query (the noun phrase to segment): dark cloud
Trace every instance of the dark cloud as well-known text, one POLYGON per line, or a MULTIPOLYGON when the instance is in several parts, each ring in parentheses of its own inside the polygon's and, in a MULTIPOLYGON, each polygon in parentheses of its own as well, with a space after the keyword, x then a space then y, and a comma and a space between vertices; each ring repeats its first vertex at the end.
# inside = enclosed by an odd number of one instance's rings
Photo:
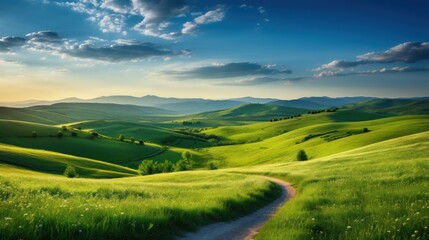
POLYGON ((266 84, 273 83, 288 83, 298 81, 305 79, 305 77, 299 77, 283 78, 263 77, 259 77, 257 78, 256 78, 245 80, 236 81, 219 83, 218 85, 240 86, 250 86, 266 84))
POLYGON ((136 61, 146 59, 152 57, 164 57, 176 55, 183 55, 188 54, 188 51, 176 51, 158 46, 150 43, 142 43, 134 41, 129 42, 123 42, 107 46, 98 46, 86 44, 82 44, 63 51, 65 53, 68 55, 79 58, 92 59, 111 62, 136 61))
POLYGON ((341 77, 355 75, 369 75, 376 74, 391 73, 412 72, 429 72, 429 67, 411 67, 407 66, 409 67, 399 67, 385 68, 373 70, 363 71, 353 71, 345 72, 341 70, 334 71, 326 70, 328 71, 323 71, 315 75, 315 77, 320 77, 318 78, 327 77, 341 77))
POLYGON ((26 43, 26 39, 21 37, 11 36, 6 36, 8 37, 4 37, 0 38, 0 52, 8 52, 13 51, 13 48, 22 46, 26 43))
POLYGON ((400 62, 409 63, 413 63, 424 60, 429 60, 429 42, 406 42, 393 47, 386 51, 382 52, 370 52, 356 57, 359 60, 353 61, 335 60, 327 64, 325 64, 320 67, 315 69, 317 71, 329 70, 350 68, 366 64, 387 63, 400 62))
POLYGON ((25 36, 28 40, 29 42, 34 43, 58 43, 61 41, 61 37, 58 34, 58 33, 50 31, 38 31, 40 32, 36 32, 30 33, 25 36))
POLYGON ((364 54, 357 57, 359 60, 368 62, 373 63, 388 63, 397 62, 414 63, 418 61, 425 60, 429 60, 429 42, 407 42, 398 45, 386 51, 381 53, 373 52, 364 54))
POLYGON ((237 63, 230 63, 218 65, 200 67, 188 70, 182 71, 172 71, 166 72, 167 74, 174 75, 177 77, 187 79, 215 79, 228 78, 250 76, 272 75, 279 74, 289 74, 293 72, 291 70, 274 68, 273 66, 263 66, 259 64, 255 63, 245 62, 241 62, 237 63))

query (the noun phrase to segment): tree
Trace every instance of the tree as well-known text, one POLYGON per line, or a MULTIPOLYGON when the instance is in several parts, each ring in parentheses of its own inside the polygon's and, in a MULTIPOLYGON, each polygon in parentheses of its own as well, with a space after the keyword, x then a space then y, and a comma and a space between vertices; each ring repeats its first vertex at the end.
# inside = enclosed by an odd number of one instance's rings
POLYGON ((210 162, 208 166, 208 169, 211 170, 217 170, 218 169, 216 165, 214 164, 216 163, 210 162))
POLYGON ((142 145, 144 145, 144 141, 143 140, 139 140, 139 144, 142 145))
POLYGON ((165 160, 164 162, 160 164, 161 173, 162 172, 164 173, 171 172, 174 170, 174 166, 169 160, 165 160))
POLYGON ((135 142, 135 138, 134 137, 130 137, 130 142, 133 143, 135 142))
POLYGON ((158 173, 158 169, 159 169, 157 165, 159 163, 152 161, 154 160, 143 160, 140 164, 138 168, 138 171, 140 175, 148 175, 156 173, 158 173))
POLYGON ((97 137, 100 135, 96 132, 92 132, 92 134, 91 132, 92 136, 97 137))
POLYGON ((190 160, 192 155, 191 154, 189 151, 186 151, 182 153, 182 159, 186 160, 184 161, 189 161, 190 160))
POLYGON ((37 136, 38 138, 38 135, 36 131, 32 131, 32 137, 36 138, 37 136))
POLYGON ((68 131, 67 126, 63 125, 62 128, 63 131, 68 131))
POLYGON ((177 171, 184 171, 189 170, 193 167, 189 164, 189 162, 183 159, 182 159, 178 161, 177 160, 175 167, 174 165, 174 170, 177 171))
POLYGON ((57 136, 58 138, 62 138, 64 135, 62 131, 58 131, 57 136))
POLYGON ((303 150, 299 150, 297 154, 297 160, 299 161, 303 161, 308 160, 308 157, 305 151, 303 150))
POLYGON ((119 140, 122 141, 124 141, 125 137, 123 134, 120 134, 119 136, 119 140))
POLYGON ((69 178, 73 178, 77 176, 76 168, 75 167, 71 165, 67 165, 67 166, 64 172, 64 175, 69 178))
POLYGON ((363 128, 363 133, 365 133, 369 132, 369 129, 367 128, 363 128))
POLYGON ((73 137, 77 137, 78 134, 76 132, 72 132, 71 134, 73 137))

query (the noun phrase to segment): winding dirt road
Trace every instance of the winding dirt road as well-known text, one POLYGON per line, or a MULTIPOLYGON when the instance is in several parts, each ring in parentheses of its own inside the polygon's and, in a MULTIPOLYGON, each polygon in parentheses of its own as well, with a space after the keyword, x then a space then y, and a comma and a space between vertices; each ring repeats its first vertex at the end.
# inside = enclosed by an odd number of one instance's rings
POLYGON ((295 195, 295 191, 290 184, 280 179, 264 176, 264 178, 281 186, 282 190, 281 196, 276 200, 268 205, 249 215, 240 218, 230 222, 224 222, 214 223, 200 228, 197 232, 189 233, 178 239, 181 240, 250 240, 254 238, 263 224, 286 202, 295 195))

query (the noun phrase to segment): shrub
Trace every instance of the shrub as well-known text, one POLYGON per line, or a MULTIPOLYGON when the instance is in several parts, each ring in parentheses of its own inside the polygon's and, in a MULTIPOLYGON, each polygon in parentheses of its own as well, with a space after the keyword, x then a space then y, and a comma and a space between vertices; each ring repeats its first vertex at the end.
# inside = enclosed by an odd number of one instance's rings
POLYGON ((78 134, 76 132, 72 132, 71 135, 71 136, 76 137, 77 137, 78 134))
POLYGON ((63 131, 68 131, 67 126, 63 125, 62 128, 63 131))
POLYGON ((134 137, 130 137, 130 142, 133 143, 135 142, 135 138, 134 137))
POLYGON ((174 166, 169 160, 165 160, 164 162, 160 164, 160 166, 161 172, 165 173, 169 172, 173 172, 174 170, 174 166))
POLYGON ((96 132, 92 132, 91 135, 95 137, 98 137, 100 135, 96 132))
POLYGON ((190 160, 192 155, 191 154, 189 151, 186 151, 182 153, 182 158, 187 161, 189 161, 190 160))
POLYGON ((57 136, 58 138, 62 138, 64 135, 62 131, 58 131, 57 136))
POLYGON ((303 161, 308 160, 308 157, 305 151, 303 150, 299 150, 297 154, 297 160, 299 161, 303 161))
POLYGON ((367 128, 363 128, 363 133, 365 133, 369 132, 369 129, 367 128))
POLYGON ((174 168, 175 171, 186 171, 192 169, 192 164, 190 160, 186 160, 182 159, 177 162, 176 163, 175 167, 174 168))
POLYGON ((71 178, 77 177, 77 176, 76 168, 75 167, 71 165, 67 165, 66 170, 65 168, 64 174, 66 177, 71 178))
POLYGON ((32 131, 32 137, 36 138, 37 136, 38 138, 38 135, 36 131, 32 131))
POLYGON ((157 165, 159 163, 152 161, 154 160, 143 160, 140 164, 138 168, 138 171, 140 175, 148 175, 156 173, 158 173, 157 170, 159 169, 157 165))
POLYGON ((144 141, 143 140, 139 140, 139 144, 142 145, 144 145, 144 141))
POLYGON ((218 169, 216 165, 212 162, 211 161, 208 165, 208 169, 211 170, 217 170, 218 169))
POLYGON ((123 134, 120 134, 119 136, 119 140, 122 141, 124 141, 125 137, 123 134))

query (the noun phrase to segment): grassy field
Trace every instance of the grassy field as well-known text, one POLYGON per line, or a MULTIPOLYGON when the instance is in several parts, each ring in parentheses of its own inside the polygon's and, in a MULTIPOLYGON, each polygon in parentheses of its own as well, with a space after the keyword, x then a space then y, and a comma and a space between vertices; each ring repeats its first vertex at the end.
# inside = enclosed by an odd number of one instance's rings
POLYGON ((203 171, 154 175, 150 176, 107 180, 71 179, 19 169, 5 165, 0 165, 0 230, 2 239, 153 239, 170 239, 184 230, 192 230, 198 227, 215 221, 226 220, 248 213, 262 206, 278 196, 279 190, 277 186, 259 177, 248 176, 244 175, 203 171))
POLYGON ((429 239, 429 132, 423 132, 374 144, 330 156, 304 162, 281 163, 235 170, 241 172, 272 175, 292 182, 298 191, 297 196, 283 207, 277 215, 267 222, 256 239, 429 239))
MULTIPOLYGON (((120 109, 115 104, 108 118, 109 106, 104 104, 99 117, 92 110, 97 106, 68 105, 62 110, 60 105, 19 110, 19 120, 14 119, 11 108, 0 112, 0 118, 9 114, 0 124, 0 234, 4 239, 87 239, 126 238, 170 239, 183 231, 194 230, 201 226, 216 221, 227 220, 253 211, 279 196, 279 188, 256 175, 270 175, 289 181, 297 190, 297 196, 283 207, 262 229, 256 239, 429 239, 429 180, 429 115, 399 115, 401 107, 395 106, 395 111, 380 112, 376 109, 393 108, 388 104, 370 103, 367 112, 348 107, 337 111, 312 114, 271 122, 270 117, 290 114, 292 109, 258 104, 242 106, 224 110, 177 118, 150 116, 155 109, 126 107, 129 119, 120 119, 120 109), (143 159, 177 162, 185 151, 190 152, 194 171, 138 176, 137 167, 143 159), (69 179, 62 175, 67 165, 76 167, 79 178, 69 179), (310 160, 297 162, 296 155, 299 150, 305 150, 310 160), (131 137, 145 141, 144 145, 129 141, 131 137), (151 117, 137 117, 142 110, 151 117), (120 134, 126 135, 124 142, 117 139, 120 134), (207 171, 209 166, 221 169, 216 171, 207 171), (80 118, 69 117, 82 114, 80 118)), ((406 108, 417 104, 419 114, 422 107, 421 103, 407 103, 406 108)))

